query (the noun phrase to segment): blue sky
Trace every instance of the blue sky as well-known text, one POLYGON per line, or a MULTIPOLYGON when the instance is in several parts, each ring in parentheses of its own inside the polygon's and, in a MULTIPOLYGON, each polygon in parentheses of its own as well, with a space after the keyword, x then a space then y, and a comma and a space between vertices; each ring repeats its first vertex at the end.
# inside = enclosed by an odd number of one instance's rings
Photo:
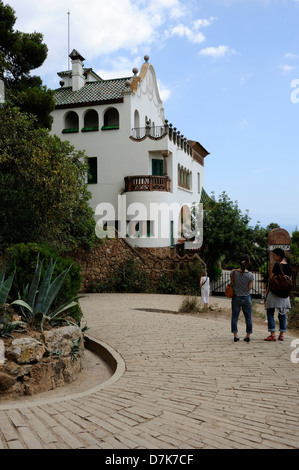
POLYGON ((91 67, 104 78, 132 75, 132 68, 136 66, 140 68, 145 54, 149 55, 156 72, 167 119, 189 139, 199 141, 210 153, 205 162, 205 189, 210 195, 213 191, 217 199, 224 190, 244 213, 248 209, 252 227, 259 221, 264 226, 274 221, 291 233, 299 223, 298 195, 299 167, 299 0, 108 0, 71 0, 30 0, 3 0, 13 7, 18 18, 16 28, 24 32, 42 32, 50 53, 45 63, 37 72, 49 88, 57 88, 60 82, 56 72, 68 69, 68 11, 70 11, 70 49, 76 48, 85 58, 84 66, 91 67))

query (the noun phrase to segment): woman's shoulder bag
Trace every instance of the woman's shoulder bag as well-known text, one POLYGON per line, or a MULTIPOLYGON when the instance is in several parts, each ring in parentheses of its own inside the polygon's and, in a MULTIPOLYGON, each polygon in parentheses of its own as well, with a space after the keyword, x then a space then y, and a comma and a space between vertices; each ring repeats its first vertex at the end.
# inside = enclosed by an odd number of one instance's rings
POLYGON ((283 298, 287 298, 290 294, 290 292, 292 288, 292 277, 284 274, 281 264, 279 262, 279 265, 281 272, 280 274, 277 274, 269 280, 269 289, 271 292, 279 297, 283 298))
POLYGON ((226 287, 225 292, 226 297, 228 298, 232 298, 234 294, 233 285, 235 273, 236 270, 234 270, 233 273, 232 278, 230 282, 226 287))

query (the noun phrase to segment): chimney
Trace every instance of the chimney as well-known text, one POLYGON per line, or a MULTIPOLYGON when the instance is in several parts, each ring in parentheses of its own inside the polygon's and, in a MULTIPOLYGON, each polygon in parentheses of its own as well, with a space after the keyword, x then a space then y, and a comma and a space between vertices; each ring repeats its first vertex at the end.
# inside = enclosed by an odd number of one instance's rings
POLYGON ((84 86, 85 82, 83 66, 83 62, 85 59, 74 49, 69 56, 71 58, 72 62, 72 87, 73 91, 77 91, 81 89, 84 86))

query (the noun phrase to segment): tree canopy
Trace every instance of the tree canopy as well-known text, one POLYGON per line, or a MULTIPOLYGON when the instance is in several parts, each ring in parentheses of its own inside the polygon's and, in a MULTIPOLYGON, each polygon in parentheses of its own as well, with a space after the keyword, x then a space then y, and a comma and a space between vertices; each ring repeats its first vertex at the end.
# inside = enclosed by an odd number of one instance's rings
POLYGON ((233 263, 237 264, 240 254, 245 253, 249 255, 251 260, 251 268, 257 268, 263 264, 267 255, 268 243, 268 234, 274 228, 279 226, 275 223, 270 224, 266 229, 257 224, 254 228, 250 226, 250 220, 249 212, 242 213, 238 205, 237 201, 233 202, 224 191, 217 201, 214 195, 212 196, 213 204, 210 204, 208 208, 204 210, 203 223, 203 244, 201 250, 201 255, 208 267, 213 278, 213 270, 218 262, 224 263, 233 263))
POLYGON ((81 243, 90 243, 94 238, 94 223, 93 212, 88 203, 90 195, 87 189, 86 178, 87 166, 84 152, 75 150, 68 142, 64 142, 55 136, 50 136, 46 129, 36 128, 33 116, 22 113, 16 108, 6 105, 0 109, 0 225, 0 235, 5 244, 25 242, 47 242, 54 246, 61 248, 71 248, 81 243))
POLYGON ((5 4, 0 0, 0 79, 4 80, 6 91, 6 99, 13 105, 28 113, 33 113, 37 118, 34 125, 51 129, 52 118, 50 114, 54 107, 53 91, 42 85, 42 81, 40 77, 30 75, 31 71, 41 66, 44 62, 47 56, 48 50, 47 46, 43 42, 43 35, 37 32, 29 33, 24 33, 14 29, 16 19, 15 12, 9 5, 5 4))

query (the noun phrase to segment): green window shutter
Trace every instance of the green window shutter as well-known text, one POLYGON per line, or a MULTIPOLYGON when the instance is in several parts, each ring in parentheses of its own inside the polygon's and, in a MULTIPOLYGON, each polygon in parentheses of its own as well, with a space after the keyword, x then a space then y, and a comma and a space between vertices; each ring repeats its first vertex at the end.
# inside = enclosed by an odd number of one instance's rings
POLYGON ((97 165, 97 157, 89 157, 88 160, 88 184, 95 184, 98 182, 97 165))
POLYGON ((170 240, 171 248, 175 247, 174 246, 174 222, 172 221, 170 221, 170 240))
POLYGON ((159 176, 163 176, 164 174, 164 164, 163 160, 152 159, 152 175, 159 176))

